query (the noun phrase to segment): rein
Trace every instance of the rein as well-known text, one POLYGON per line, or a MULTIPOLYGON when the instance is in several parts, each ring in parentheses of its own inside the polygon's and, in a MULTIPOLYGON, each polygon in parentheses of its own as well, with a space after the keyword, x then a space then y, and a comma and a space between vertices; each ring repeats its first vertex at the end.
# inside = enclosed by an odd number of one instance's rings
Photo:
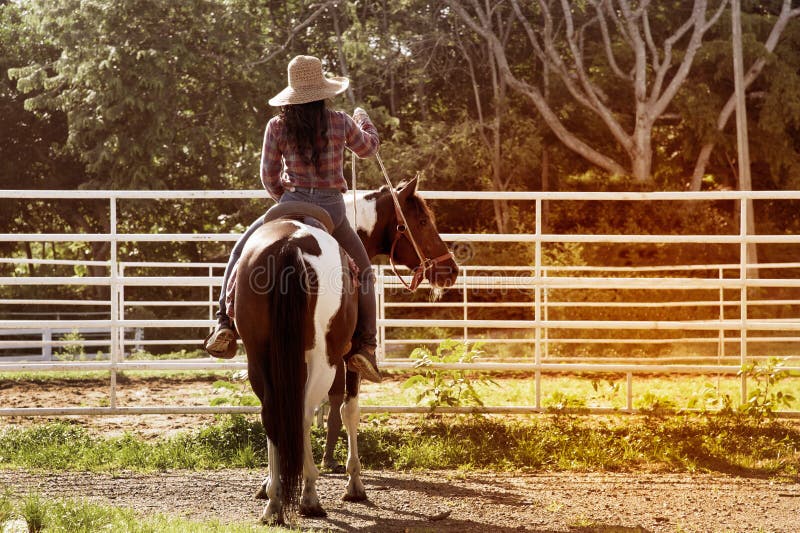
POLYGON ((448 252, 432 259, 428 258, 422 251, 413 235, 406 218, 402 210, 398 196, 392 184, 380 155, 376 153, 376 158, 380 166, 392 198, 398 223, 396 229, 394 240, 390 249, 389 258, 390 264, 394 273, 408 291, 414 292, 429 271, 437 264, 452 258, 452 254, 448 249, 448 252), (394 260, 394 250, 402 237, 406 237, 411 244, 419 260, 419 265, 412 270, 412 278, 409 285, 398 272, 394 260))

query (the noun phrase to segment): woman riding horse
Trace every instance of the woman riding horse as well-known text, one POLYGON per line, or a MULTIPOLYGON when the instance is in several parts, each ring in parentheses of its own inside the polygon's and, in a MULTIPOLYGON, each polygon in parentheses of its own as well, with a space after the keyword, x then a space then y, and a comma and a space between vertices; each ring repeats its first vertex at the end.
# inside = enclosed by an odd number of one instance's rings
MULTIPOLYGON (((344 112, 326 109, 325 100, 346 91, 350 81, 343 77, 326 78, 319 59, 309 56, 297 56, 288 65, 288 86, 268 102, 272 106, 281 107, 281 112, 268 122, 264 138, 261 165, 261 180, 270 196, 278 202, 297 201, 315 204, 329 213, 334 225, 332 236, 355 262, 359 270, 358 318, 352 349, 345 358, 348 370, 360 373, 363 378, 375 382, 382 381, 375 354, 377 329, 376 325, 375 278, 370 259, 359 237, 346 219, 343 194, 348 190, 343 173, 344 150, 349 147, 360 159, 376 155, 380 143, 377 131, 364 109, 356 108, 352 118, 344 112)), ((229 357, 235 354, 236 335, 227 312, 225 292, 233 267, 237 262, 247 240, 265 221, 262 216, 253 223, 235 245, 226 269, 219 303, 218 324, 214 332, 206 339, 205 348, 212 356, 229 357)))

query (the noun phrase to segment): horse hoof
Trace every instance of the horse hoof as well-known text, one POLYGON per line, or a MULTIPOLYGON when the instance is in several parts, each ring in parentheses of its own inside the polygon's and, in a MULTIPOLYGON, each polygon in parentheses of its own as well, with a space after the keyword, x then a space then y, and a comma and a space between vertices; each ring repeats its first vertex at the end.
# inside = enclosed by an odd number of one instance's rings
POLYGON ((327 513, 318 502, 316 505, 307 505, 301 504, 299 507, 299 512, 301 516, 308 517, 327 517, 327 513))
POLYGON ((352 502, 360 502, 367 501, 367 496, 365 491, 357 491, 352 493, 345 493, 342 498, 343 501, 352 502))
POLYGON ((260 523, 270 526, 280 526, 285 525, 282 514, 281 512, 274 512, 267 506, 262 514, 260 518, 260 523))
POLYGON ((264 500, 268 499, 266 489, 264 485, 262 485, 254 495, 254 499, 259 500, 264 500))

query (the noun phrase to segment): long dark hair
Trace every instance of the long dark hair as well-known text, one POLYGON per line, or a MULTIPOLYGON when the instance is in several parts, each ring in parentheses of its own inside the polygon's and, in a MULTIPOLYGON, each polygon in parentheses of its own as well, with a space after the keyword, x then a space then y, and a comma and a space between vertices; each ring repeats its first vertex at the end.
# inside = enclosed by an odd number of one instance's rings
POLYGON ((327 146, 328 141, 327 137, 328 125, 325 100, 319 100, 307 103, 282 106, 280 114, 284 121, 289 145, 298 152, 303 161, 318 168, 320 155, 327 146))

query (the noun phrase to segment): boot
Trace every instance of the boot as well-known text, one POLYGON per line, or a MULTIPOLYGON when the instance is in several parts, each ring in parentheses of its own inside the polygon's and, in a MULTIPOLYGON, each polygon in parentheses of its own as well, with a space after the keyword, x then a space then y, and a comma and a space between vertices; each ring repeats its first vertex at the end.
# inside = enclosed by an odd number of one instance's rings
POLYGON ((204 340, 204 349, 212 356, 225 359, 233 358, 237 352, 237 345, 236 341, 238 337, 235 330, 231 326, 229 322, 220 321, 215 330, 204 340))
POLYGON ((379 383, 383 380, 378 368, 375 350, 375 346, 366 345, 362 345, 358 350, 347 358, 346 363, 347 369, 352 372, 356 372, 360 374, 362 378, 372 382, 379 383))

